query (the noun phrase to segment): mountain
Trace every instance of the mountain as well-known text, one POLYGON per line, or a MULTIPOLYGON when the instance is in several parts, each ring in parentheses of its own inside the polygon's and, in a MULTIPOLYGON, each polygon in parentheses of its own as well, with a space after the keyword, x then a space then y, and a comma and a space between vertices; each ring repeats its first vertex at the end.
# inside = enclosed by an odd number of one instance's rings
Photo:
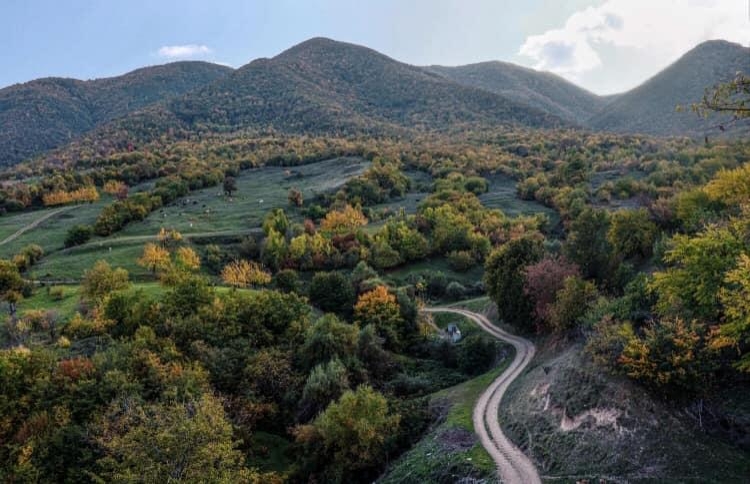
POLYGON ((242 130, 273 130, 284 133, 336 135, 359 134, 403 134, 410 132, 496 126, 554 127, 566 124, 559 118, 515 100, 479 89, 463 86, 423 69, 399 62, 368 48, 323 38, 314 38, 293 47, 272 58, 258 59, 217 81, 177 98, 115 121, 95 134, 98 139, 112 139, 120 133, 128 133, 131 141, 146 142, 164 133, 227 132, 242 130))
POLYGON ((605 99, 583 89, 552 73, 539 71, 509 63, 497 61, 492 61, 455 67, 431 66, 424 68, 463 85, 483 89, 513 99, 520 101, 571 122, 578 124, 582 124, 607 103, 605 99))
POLYGON ((690 104, 700 101, 706 88, 731 79, 739 71, 750 74, 750 49, 734 43, 719 40, 705 42, 692 49, 671 65, 639 86, 618 96, 598 113, 588 120, 586 124, 595 129, 606 131, 663 135, 683 135, 700 136, 707 132, 715 132, 718 124, 729 117, 713 116, 703 120, 689 109, 690 104), (678 104, 689 108, 681 112, 675 111, 678 104))
POLYGON ((178 62, 165 65, 144 68, 116 77, 87 81, 59 78, 46 78, 11 86, 0 90, 0 165, 9 165, 61 145, 101 124, 149 105, 190 91, 227 75, 233 70, 223 66, 202 62, 178 62))

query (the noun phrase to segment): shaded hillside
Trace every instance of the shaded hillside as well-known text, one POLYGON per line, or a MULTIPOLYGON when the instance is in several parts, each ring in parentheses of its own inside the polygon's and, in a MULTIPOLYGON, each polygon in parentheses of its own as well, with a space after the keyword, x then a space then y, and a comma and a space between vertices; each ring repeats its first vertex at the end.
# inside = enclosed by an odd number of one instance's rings
POLYGON ((426 69, 463 85, 483 89, 522 102, 571 122, 581 124, 606 104, 605 99, 581 88, 552 73, 538 71, 509 63, 494 61, 455 67, 430 66, 426 69))
POLYGON ((709 41, 699 45, 684 55, 674 63, 638 87, 619 96, 596 115, 591 118, 587 124, 600 130, 661 135, 701 135, 707 132, 716 132, 715 127, 728 117, 713 116, 707 119, 702 119, 688 109, 682 112, 676 112, 676 105, 688 106, 701 100, 705 88, 730 80, 739 71, 750 72, 750 49, 737 44, 724 41, 709 41))
POLYGON ((181 62, 159 66, 144 68, 116 77, 87 81, 58 78, 47 78, 11 86, 0 90, 0 165, 10 165, 61 145, 101 124, 167 98, 182 94, 220 78, 231 72, 230 68, 203 62, 181 62))
MULTIPOLYGON (((188 133, 199 131, 225 132, 251 128, 259 130, 272 129, 286 133, 359 134, 396 133, 418 130, 445 130, 466 127, 494 127, 504 125, 519 125, 535 127, 552 127, 564 124, 560 119, 512 99, 478 89, 463 86, 417 67, 401 63, 367 48, 322 38, 315 38, 300 44, 271 59, 258 59, 239 69, 227 77, 189 94, 112 124, 106 131, 110 134, 126 131, 132 135, 132 139, 143 142, 169 129, 178 129, 188 133)), ((107 135, 99 132, 98 136, 101 140, 107 135)))

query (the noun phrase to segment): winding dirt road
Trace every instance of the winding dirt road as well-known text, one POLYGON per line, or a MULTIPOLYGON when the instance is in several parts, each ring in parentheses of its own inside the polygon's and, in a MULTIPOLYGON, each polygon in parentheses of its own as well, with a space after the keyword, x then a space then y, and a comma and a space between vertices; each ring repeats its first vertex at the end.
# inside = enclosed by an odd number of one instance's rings
POLYGON ((535 355, 535 347, 531 342, 521 337, 510 334, 495 326, 484 316, 467 310, 448 308, 424 308, 424 312, 445 312, 459 314, 471 319, 483 330, 493 336, 512 345, 515 349, 515 358, 505 371, 495 379, 480 396, 473 412, 473 424, 483 446, 496 462, 500 478, 505 484, 540 484, 541 480, 538 472, 531 460, 503 434, 498 421, 499 407, 502 398, 510 384, 519 376, 535 355))

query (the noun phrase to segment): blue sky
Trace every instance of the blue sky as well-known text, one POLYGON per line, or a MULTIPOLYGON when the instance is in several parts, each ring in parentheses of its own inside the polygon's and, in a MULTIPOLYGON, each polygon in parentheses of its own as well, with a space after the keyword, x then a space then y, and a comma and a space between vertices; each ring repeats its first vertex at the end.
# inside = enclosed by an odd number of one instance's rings
POLYGON ((699 42, 711 38, 725 38, 746 44, 750 37, 750 21, 745 0, 347 0, 2 0, 0 11, 0 86, 50 75, 87 79, 120 74, 139 67, 184 59, 202 59, 238 67, 257 57, 270 57, 299 42, 318 35, 365 45, 407 63, 456 65, 488 60, 503 60, 552 71, 597 93, 612 93, 635 86, 699 42))

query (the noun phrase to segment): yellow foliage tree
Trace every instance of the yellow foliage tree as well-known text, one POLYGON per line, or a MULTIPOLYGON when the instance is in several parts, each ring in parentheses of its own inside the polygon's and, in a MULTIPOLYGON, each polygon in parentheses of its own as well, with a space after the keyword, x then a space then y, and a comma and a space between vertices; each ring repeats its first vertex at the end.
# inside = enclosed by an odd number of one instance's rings
POLYGON ((328 212, 325 217, 321 222, 321 229, 325 231, 336 233, 350 232, 361 226, 366 225, 368 221, 360 209, 347 205, 342 209, 328 212))
POLYGON ((171 264, 171 260, 169 252, 164 248, 152 243, 148 243, 144 248, 143 255, 137 260, 138 264, 154 273, 158 271, 163 271, 169 268, 171 264))
POLYGON ((179 247, 176 252, 176 258, 178 265, 186 269, 194 271, 199 269, 201 264, 199 255, 192 248, 188 247, 179 247))
POLYGON ((183 237, 179 231, 172 229, 166 229, 162 227, 159 232, 157 236, 158 241, 162 246, 166 248, 173 247, 182 241, 183 237))
POLYGON ((244 260, 236 260, 225 266, 221 274, 221 278, 225 283, 234 287, 245 287, 268 284, 271 280, 271 275, 267 272, 257 263, 244 260))
POLYGON ((52 206, 83 202, 93 202, 99 199, 99 194, 96 187, 90 186, 71 191, 60 190, 43 195, 42 199, 45 206, 52 206))
POLYGON ((372 290, 361 295, 354 307, 354 311, 355 321, 361 326, 373 325, 380 336, 384 337, 388 346, 392 348, 397 347, 400 343, 400 337, 399 332, 403 329, 402 326, 403 321, 400 313, 400 307, 395 296, 388 291, 387 287, 381 285, 376 287, 372 290))

